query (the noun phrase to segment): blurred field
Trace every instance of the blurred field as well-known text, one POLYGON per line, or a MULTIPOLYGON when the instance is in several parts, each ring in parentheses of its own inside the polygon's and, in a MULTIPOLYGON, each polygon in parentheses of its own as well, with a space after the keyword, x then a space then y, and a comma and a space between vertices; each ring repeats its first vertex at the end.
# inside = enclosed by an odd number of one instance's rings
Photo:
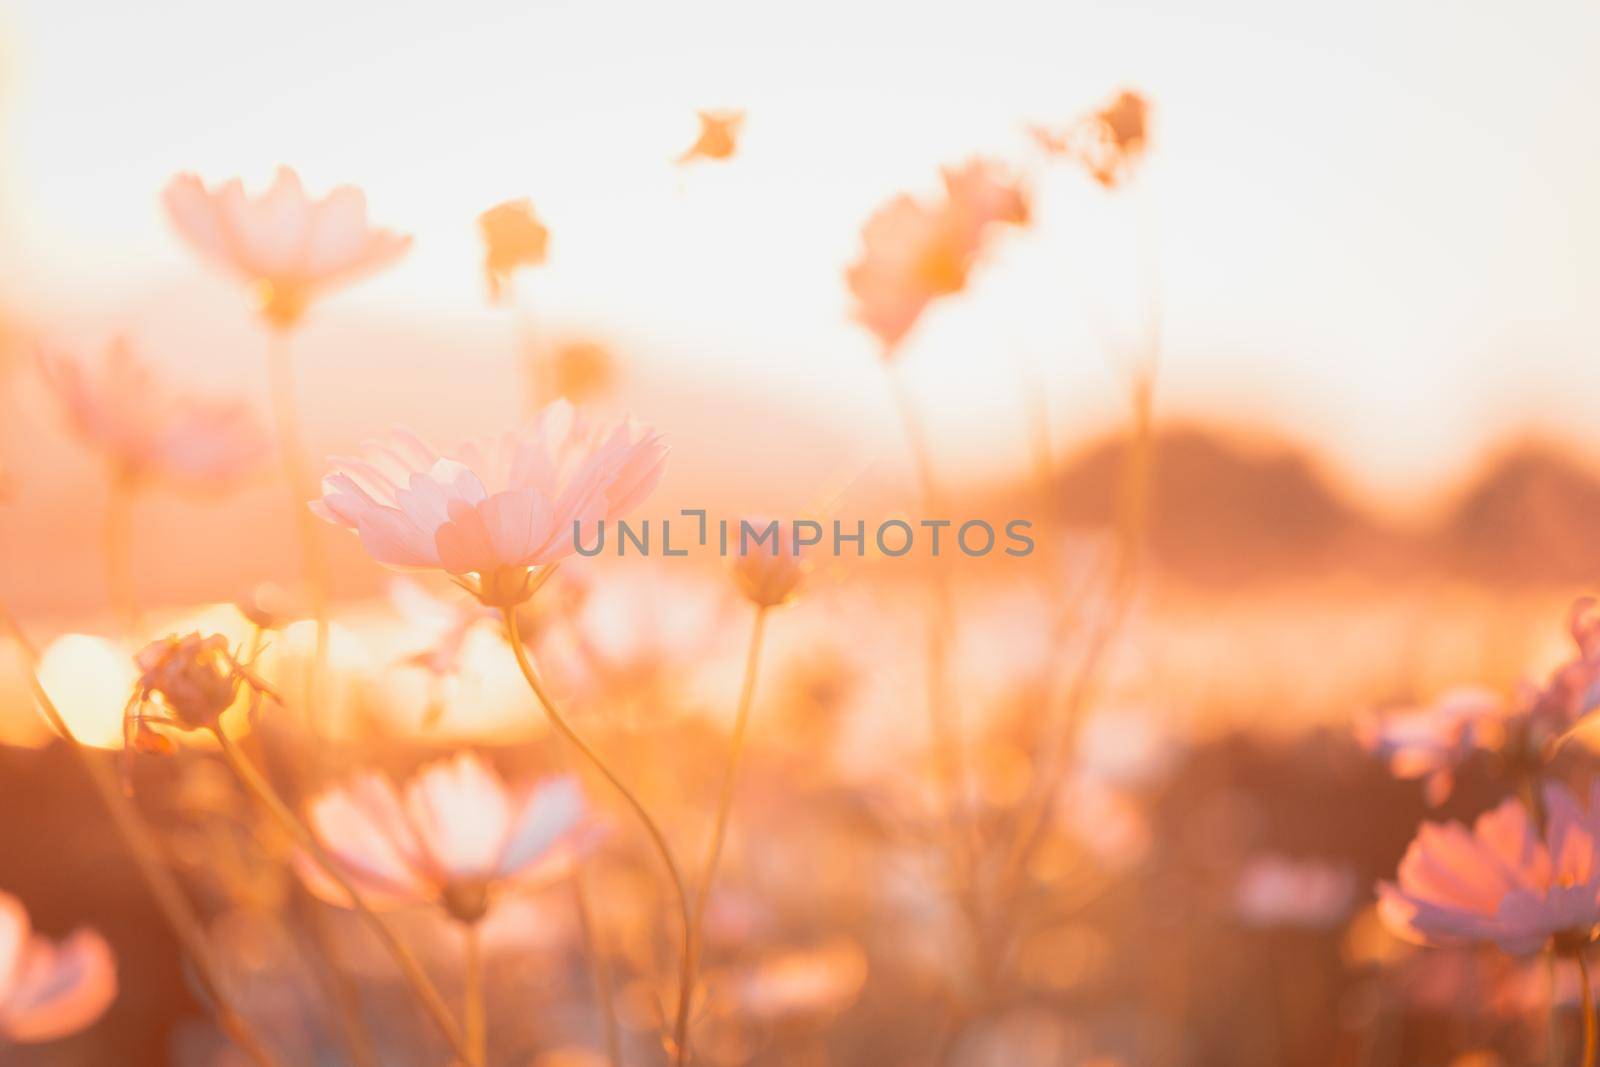
POLYGON ((1359 2, 1324 11, 1265 3, 997 4, 964 10, 826 1, 783 15, 716 0, 667 5, 320 6, 286 0, 252 12, 18 3, 0 25, 0 1003, 0 1067, 1598 1067, 1600 1008, 1589 973, 1600 931, 1600 619, 1600 469, 1592 266, 1597 14, 1565 0, 1540 11, 1359 2), (1024 524, 1032 551, 909 550, 663 550, 693 529, 684 508, 717 521, 1024 524), (655 550, 586 556, 584 528, 651 522, 655 550))

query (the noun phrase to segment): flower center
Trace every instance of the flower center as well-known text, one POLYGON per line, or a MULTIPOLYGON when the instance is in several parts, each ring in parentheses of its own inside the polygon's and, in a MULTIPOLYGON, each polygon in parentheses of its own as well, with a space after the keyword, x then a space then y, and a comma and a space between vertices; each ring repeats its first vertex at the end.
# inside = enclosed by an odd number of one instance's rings
POLYGON ((489 905, 488 886, 487 881, 482 879, 469 879, 449 882, 443 888, 441 902, 447 913, 455 920, 466 925, 474 925, 483 919, 487 913, 489 905))
POLYGON ((487 606, 504 608, 518 605, 529 599, 531 587, 531 572, 528 568, 510 567, 502 567, 479 574, 478 597, 487 606))

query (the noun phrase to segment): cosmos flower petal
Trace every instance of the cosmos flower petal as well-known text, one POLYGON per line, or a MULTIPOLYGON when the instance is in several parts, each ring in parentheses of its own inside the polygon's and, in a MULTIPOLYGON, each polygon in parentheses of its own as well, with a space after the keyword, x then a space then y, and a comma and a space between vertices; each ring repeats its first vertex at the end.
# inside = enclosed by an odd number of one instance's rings
POLYGON ((575 777, 568 775, 544 781, 529 792, 521 804, 503 851, 498 872, 502 877, 513 877, 530 867, 539 863, 580 825, 586 814, 586 806, 580 785, 575 777))
POLYGON ((33 937, 25 948, 8 993, 0 1003, 0 1037, 19 1043, 32 1043, 58 1039, 83 1029, 99 1018, 117 997, 116 963, 107 942, 97 933, 82 929, 57 946, 40 937, 33 937))
POLYGON ((451 877, 488 877, 497 871, 512 821, 508 792, 497 774, 475 756, 463 754, 454 759, 426 767, 406 788, 406 811, 425 848, 441 870, 451 877))

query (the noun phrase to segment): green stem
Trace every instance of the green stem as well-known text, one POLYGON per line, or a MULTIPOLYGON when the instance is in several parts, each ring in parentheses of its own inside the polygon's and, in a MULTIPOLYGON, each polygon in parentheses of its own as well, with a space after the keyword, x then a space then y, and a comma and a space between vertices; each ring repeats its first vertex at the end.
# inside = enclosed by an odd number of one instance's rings
POLYGON ((374 912, 359 891, 317 838, 299 819, 222 728, 218 725, 212 731, 230 768, 279 826, 342 891, 395 961, 417 998, 458 1056, 470 1067, 484 1067, 468 1047, 459 1026, 434 985, 414 956, 383 919, 374 912))
MULTIPOLYGON (((515 606, 505 606, 501 610, 509 642, 521 672, 552 725, 622 797, 642 825, 668 873, 679 908, 683 933, 683 953, 686 958, 690 953, 690 939, 693 922, 689 897, 683 877, 661 828, 638 798, 606 763, 576 732, 548 695, 523 646, 515 606)), ((680 1067, 688 1062, 687 1046, 680 1040, 674 1050, 674 1062, 680 1067)), ((684 1002, 692 993, 680 984, 678 1016, 683 1018, 684 1002)))

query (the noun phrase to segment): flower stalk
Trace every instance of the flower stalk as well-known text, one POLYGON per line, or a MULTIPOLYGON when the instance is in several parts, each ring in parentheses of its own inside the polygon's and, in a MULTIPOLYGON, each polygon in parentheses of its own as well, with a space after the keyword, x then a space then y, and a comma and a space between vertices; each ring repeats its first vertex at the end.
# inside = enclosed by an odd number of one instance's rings
POLYGON ((290 506, 300 542, 305 589, 315 624, 315 646, 312 665, 306 679, 304 698, 304 714, 312 732, 320 732, 316 714, 321 681, 326 674, 329 633, 328 602, 329 576, 325 550, 319 532, 317 519, 308 509, 308 502, 318 495, 310 471, 302 424, 298 413, 288 330, 280 328, 271 330, 268 355, 268 368, 273 415, 290 499, 290 506))
POLYGON ((463 1014, 466 1043, 477 1064, 486 1064, 487 1027, 481 936, 477 923, 463 924, 465 980, 465 1002, 463 1014))
MULTIPOLYGON (((538 702, 555 728, 622 797, 642 825, 668 874, 680 912, 683 935, 682 959, 690 957, 693 918, 689 895, 682 874, 662 829, 637 796, 610 767, 576 732, 548 694, 523 645, 515 607, 505 606, 500 608, 507 636, 519 668, 538 702)), ((687 1018, 686 1004, 692 992, 680 982, 677 1016, 679 1027, 674 1036, 673 1061, 680 1067, 688 1063, 688 1050, 681 1022, 687 1018)))
POLYGON ((1584 1043, 1583 1041, 1582 1067, 1596 1067, 1597 1043, 1600 1043, 1600 1019, 1597 1019, 1597 1012, 1588 965, 1583 948, 1578 948, 1574 953, 1580 977, 1580 1010, 1583 1016, 1584 1043))
POLYGON ((95 757, 70 728, 37 677, 38 651, 6 608, 0 604, 0 624, 24 651, 29 667, 29 683, 39 709, 53 730, 70 746, 90 778, 91 784, 109 813, 155 903, 174 932, 193 966, 224 1035, 257 1067, 282 1067, 279 1060, 233 1005, 207 941, 201 920, 163 859, 159 845, 125 793, 116 774, 95 757))
MULTIPOLYGON (((755 612, 730 744, 730 751, 721 786, 714 826, 696 893, 692 920, 680 985, 691 993, 696 981, 703 936, 705 915, 726 837, 736 783, 748 732, 748 725, 758 674, 768 607, 759 605, 755 612)), ((692 996, 680 996, 676 1026, 680 1045, 687 1045, 692 996)))

